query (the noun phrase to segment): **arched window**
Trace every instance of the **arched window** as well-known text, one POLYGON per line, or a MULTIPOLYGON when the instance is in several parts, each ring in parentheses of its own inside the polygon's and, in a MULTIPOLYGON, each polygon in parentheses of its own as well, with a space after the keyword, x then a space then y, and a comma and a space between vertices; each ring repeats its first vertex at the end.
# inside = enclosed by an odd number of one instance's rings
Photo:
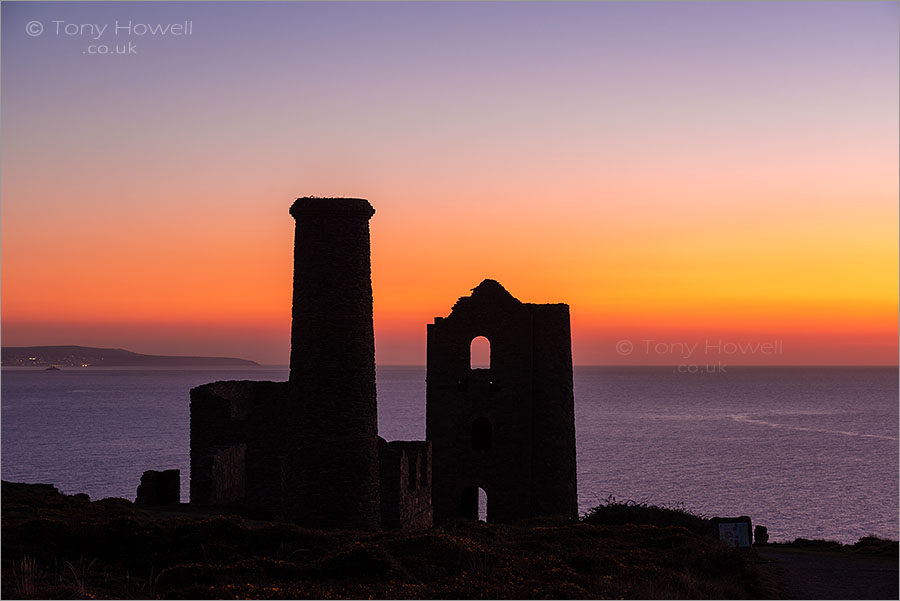
POLYGON ((488 500, 486 491, 479 487, 473 486, 464 490, 461 498, 460 513, 461 517, 477 520, 488 522, 488 500))
POLYGON ((472 437, 471 441, 472 449, 478 451, 487 451, 491 449, 492 443, 492 425, 490 421, 484 417, 480 417, 473 421, 472 426, 472 437))
POLYGON ((485 336, 477 336, 471 341, 470 348, 470 369, 490 369, 491 365, 491 347, 490 342, 485 336))

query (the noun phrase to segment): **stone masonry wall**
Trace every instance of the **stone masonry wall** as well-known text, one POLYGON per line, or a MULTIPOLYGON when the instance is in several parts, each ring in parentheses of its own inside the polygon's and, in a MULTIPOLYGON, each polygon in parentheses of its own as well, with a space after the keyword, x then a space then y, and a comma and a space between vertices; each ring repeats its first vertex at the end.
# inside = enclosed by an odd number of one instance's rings
POLYGON ((191 478, 190 493, 191 503, 206 504, 236 505, 271 516, 282 515, 285 511, 283 496, 282 470, 285 459, 284 449, 294 411, 288 400, 288 383, 245 381, 223 381, 200 386, 191 390, 191 478))
POLYGON ((389 443, 379 437, 380 484, 381 488, 381 526, 385 529, 408 528, 427 528, 432 526, 433 522, 431 502, 432 491, 431 444, 425 441, 393 441, 389 443))
POLYGON ((569 307, 563 303, 542 305, 528 305, 533 314, 533 423, 532 496, 533 510, 536 515, 551 515, 574 518, 578 516, 573 378, 569 307))

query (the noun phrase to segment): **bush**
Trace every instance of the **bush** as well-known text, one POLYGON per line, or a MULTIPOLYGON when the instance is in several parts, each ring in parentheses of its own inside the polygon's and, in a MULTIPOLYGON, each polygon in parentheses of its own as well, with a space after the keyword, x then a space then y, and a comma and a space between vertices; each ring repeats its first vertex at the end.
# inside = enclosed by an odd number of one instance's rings
POLYGON ((583 521, 590 524, 597 525, 616 526, 629 524, 638 525, 651 525, 661 527, 682 527, 699 536, 715 538, 715 530, 710 519, 693 513, 682 507, 669 508, 630 501, 618 501, 611 495, 601 504, 591 509, 585 514, 583 521))

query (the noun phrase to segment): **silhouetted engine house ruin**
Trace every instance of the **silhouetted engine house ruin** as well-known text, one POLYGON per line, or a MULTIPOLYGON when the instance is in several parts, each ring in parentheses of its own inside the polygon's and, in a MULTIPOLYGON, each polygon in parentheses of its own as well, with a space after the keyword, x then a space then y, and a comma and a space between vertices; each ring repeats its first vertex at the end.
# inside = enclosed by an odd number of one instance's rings
POLYGON ((289 382, 221 381, 191 389, 190 503, 239 508, 258 515, 286 519, 312 527, 373 529, 426 527, 461 516, 477 517, 478 487, 488 494, 488 520, 509 521, 540 515, 577 516, 571 346, 567 305, 523 305, 491 279, 481 283, 470 297, 459 299, 450 316, 428 326, 426 441, 386 441, 378 437, 369 228, 374 209, 363 198, 298 198, 289 211, 296 221, 290 371, 289 382), (490 369, 470 369, 469 346, 475 336, 486 336, 492 344, 490 369))
POLYGON ((433 444, 433 517, 438 523, 457 517, 478 517, 478 488, 486 492, 488 521, 508 522, 545 514, 577 518, 573 382, 569 312, 567 304, 523 304, 512 296, 497 281, 485 280, 469 296, 458 300, 448 318, 437 318, 427 329, 427 398, 426 439, 433 444), (488 368, 473 368, 470 359, 471 343, 478 337, 486 337, 490 344, 490 364, 488 368))

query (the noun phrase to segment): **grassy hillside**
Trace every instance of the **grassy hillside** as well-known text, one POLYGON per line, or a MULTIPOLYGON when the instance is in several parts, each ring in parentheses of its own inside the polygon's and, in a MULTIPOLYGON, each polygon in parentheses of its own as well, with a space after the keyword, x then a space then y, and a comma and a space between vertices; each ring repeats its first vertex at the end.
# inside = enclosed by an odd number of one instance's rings
POLYGON ((730 551, 709 535, 706 520, 686 513, 654 508, 652 521, 640 516, 644 510, 608 502, 579 523, 543 521, 513 525, 496 525, 463 520, 431 530, 370 533, 350 531, 326 532, 286 524, 248 521, 238 516, 193 514, 189 508, 147 511, 118 498, 94 502, 57 493, 52 487, 2 483, 2 597, 7 598, 562 598, 775 598, 779 594, 770 577, 756 565, 752 552, 730 551))

